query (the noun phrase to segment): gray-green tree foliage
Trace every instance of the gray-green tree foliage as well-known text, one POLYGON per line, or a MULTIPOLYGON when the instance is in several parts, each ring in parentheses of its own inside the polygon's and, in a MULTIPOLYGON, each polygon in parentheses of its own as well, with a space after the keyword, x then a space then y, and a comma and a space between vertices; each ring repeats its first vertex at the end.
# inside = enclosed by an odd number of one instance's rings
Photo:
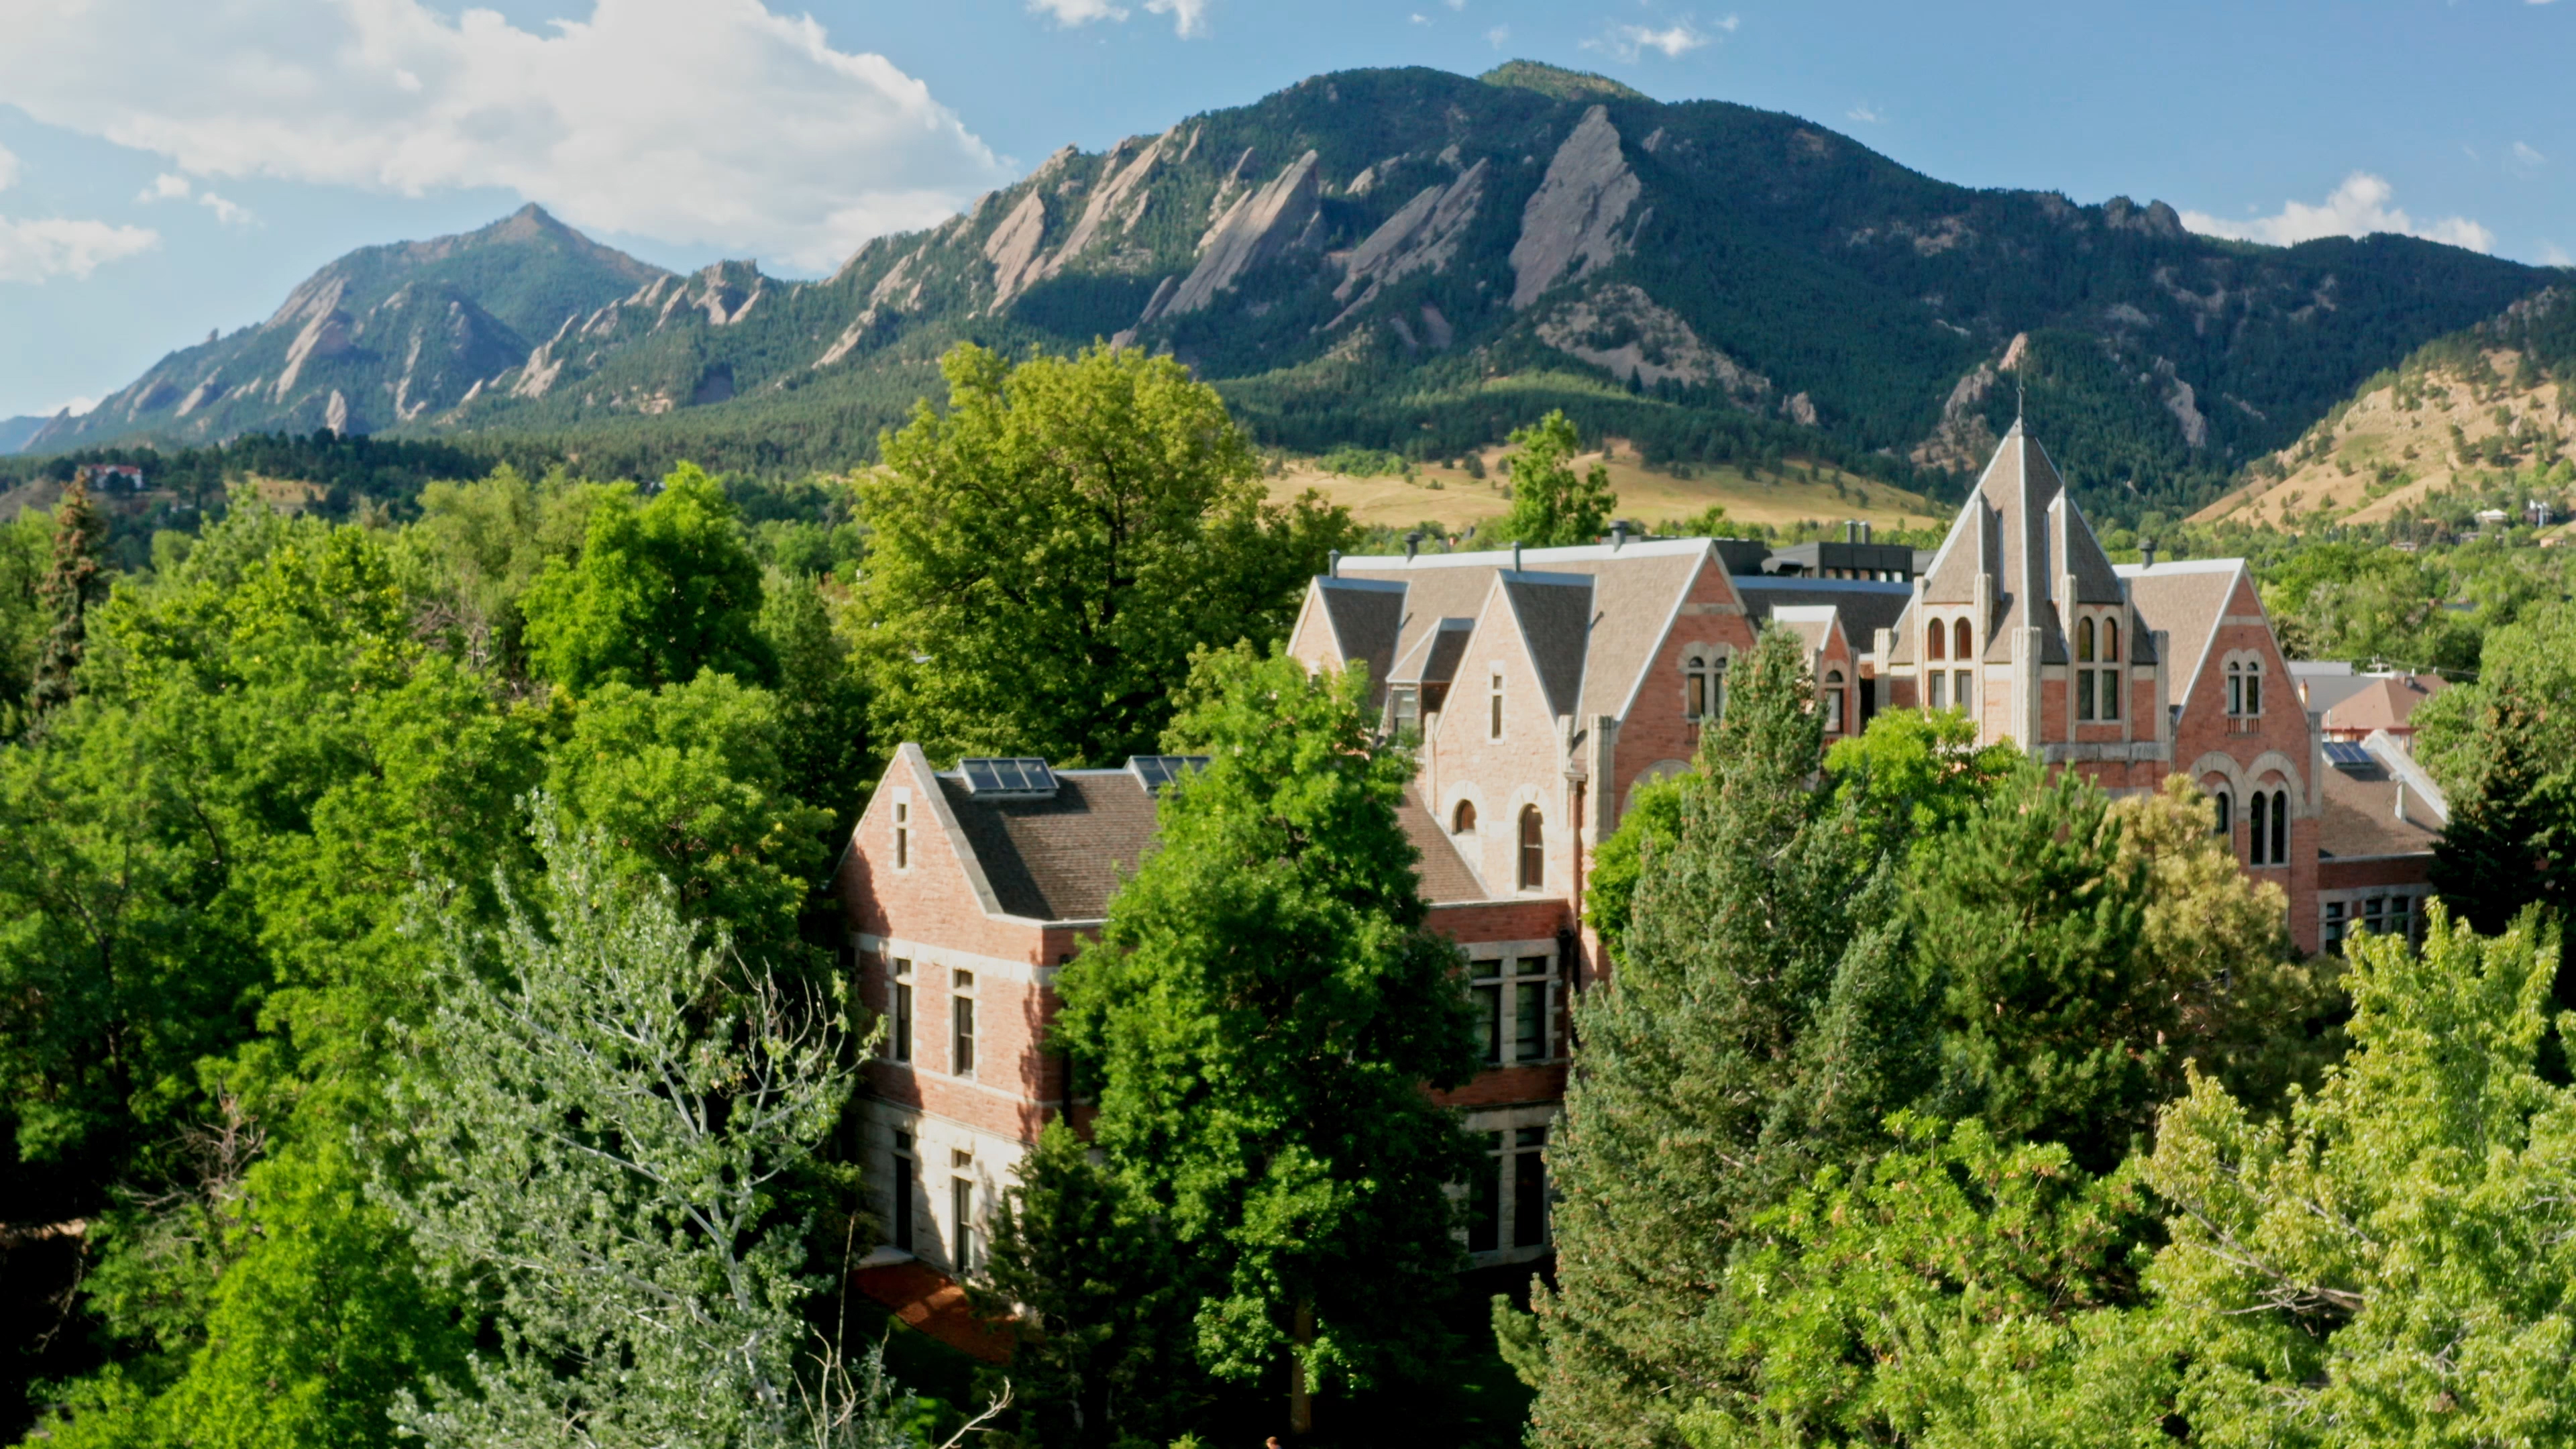
POLYGON ((871 1364, 854 1376, 865 1412, 821 1402, 795 1376, 806 1332, 795 1309, 804 1292, 797 1223, 780 1220, 778 1193, 829 1131, 851 1088, 842 1035, 826 1011, 801 1011, 777 982, 739 962, 723 934, 704 950, 662 883, 618 878, 596 839, 562 837, 541 799, 531 809, 546 867, 542 909, 509 895, 503 928, 485 936, 443 919, 444 1001, 424 1028, 408 1035, 409 1061, 392 1090, 396 1118, 412 1123, 413 1161, 386 1193, 428 1258, 483 1294, 498 1346, 473 1360, 470 1385, 436 1384, 425 1403, 407 1394, 396 1418, 432 1446, 866 1444, 882 1438, 889 1392, 871 1364))

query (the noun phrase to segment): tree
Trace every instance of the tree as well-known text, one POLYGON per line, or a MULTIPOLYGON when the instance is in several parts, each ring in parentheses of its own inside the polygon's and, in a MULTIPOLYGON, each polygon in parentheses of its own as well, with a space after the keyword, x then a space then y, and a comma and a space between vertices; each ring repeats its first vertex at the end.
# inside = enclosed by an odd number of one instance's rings
POLYGON ((38 659, 29 699, 36 712, 54 709, 70 699, 75 689, 74 675, 85 653, 88 613, 108 596, 109 580, 102 556, 107 530, 83 483, 75 480, 65 491, 56 511, 52 563, 38 593, 53 619, 38 659))
POLYGON ((1309 1392, 1338 1380, 1366 1381, 1409 1369, 1431 1329, 1422 1310, 1448 1288, 1460 1262, 1445 1185, 1466 1178, 1476 1157, 1453 1117, 1422 1090, 1463 1084, 1476 1070, 1463 963, 1456 948, 1427 928, 1413 851, 1397 818, 1413 762, 1404 752, 1377 748, 1361 670, 1310 676, 1294 659, 1241 647, 1202 655, 1168 745, 1212 758, 1162 798, 1157 848, 1113 897, 1102 932, 1064 972, 1058 1032, 1098 1097, 1095 1138, 1123 1182, 1165 1220, 1199 1301, 1193 1318, 1199 1364, 1221 1379, 1247 1380, 1286 1366, 1293 1424, 1310 1424, 1309 1392))
POLYGON ((2431 883, 2456 914, 2483 933, 2499 933, 2529 905, 2545 904, 2562 923, 2571 919, 2576 897, 2576 801, 2569 797, 2572 780, 2561 756, 2550 756, 2538 715, 2517 690, 2489 688, 2474 736, 2451 746, 2446 754, 2453 778, 2451 818, 2435 844, 2431 883))
POLYGON ((842 831, 854 823, 874 775, 866 768, 870 755, 864 682, 836 625, 821 580, 771 570, 765 582, 760 628, 779 664, 778 706, 781 718, 781 765, 791 793, 810 804, 829 811, 842 831))
POLYGON ((2420 953, 2396 937, 2359 936, 2349 946, 2353 1049, 2317 1093, 2294 1100, 2285 1118, 2258 1118, 2208 1077, 2164 1112, 2145 1180, 2172 1208, 2149 1281, 2190 1360, 2178 1406, 2195 1444, 2312 1446, 2566 1442, 2576 1423, 2576 1090, 2545 1081, 2537 1068, 2559 948, 2555 934, 2527 914, 2498 937, 2483 938, 2437 903, 2420 953))
POLYGON ((1606 529, 1618 501, 1610 489, 1607 467, 1597 462, 1579 478, 1570 461, 1581 452, 1577 428, 1562 410, 1552 411, 1537 423, 1511 432, 1509 442, 1516 450, 1503 461, 1511 479, 1512 509, 1495 527, 1500 541, 1543 547, 1593 543, 1606 529))
POLYGON ((603 499, 592 510, 579 563, 551 559, 523 598, 528 646, 537 670, 579 696, 606 682, 646 689, 689 682, 705 669, 768 685, 776 683, 776 660, 756 626, 762 603, 761 570, 744 543, 733 508, 715 481, 693 465, 683 464, 666 478, 661 493, 639 508, 628 496, 603 499))
POLYGON ((852 1084, 831 1010, 799 1006, 779 982, 743 967, 721 932, 706 945, 663 884, 618 877, 597 839, 563 837, 540 802, 532 812, 546 869, 542 913, 511 898, 505 928, 488 934, 458 916, 441 917, 444 1000, 425 1028, 406 1034, 412 1056, 391 1090, 398 1115, 411 1124, 409 1155, 387 1182, 385 1200, 448 1283, 478 1285, 495 1316, 495 1347, 471 1356, 470 1387, 437 1381, 396 1410, 402 1427, 434 1446, 517 1445, 576 1437, 588 1443, 785 1446, 810 1430, 794 1369, 801 1338, 798 1224, 781 1221, 780 1193, 837 1121, 852 1084))
POLYGON ((1938 993, 1943 1082, 1934 1100, 1944 1117, 1979 1116, 2003 1141, 2052 1140, 2067 1143, 2078 1164, 2098 1173, 2116 1164, 2152 1119, 2154 1088, 2180 1021, 2180 1003, 2151 976, 2142 953, 2147 883, 2145 862, 2122 857, 2122 833, 2103 791, 2072 771, 2049 778, 2032 771, 1982 807, 1973 820, 1910 870, 1906 898, 1925 977, 1938 993))
POLYGON ((1200 644, 1270 643, 1284 636, 1307 580, 1356 535, 1347 513, 1311 495, 1285 507, 1263 503, 1257 459, 1216 392, 1170 358, 1099 346, 1070 359, 1037 356, 1016 364, 969 344, 942 359, 950 396, 945 413, 922 403, 906 427, 883 438, 884 469, 862 485, 862 515, 874 533, 861 591, 880 739, 920 741, 936 759, 960 752, 1039 755, 1067 764, 1114 764, 1153 747, 1200 644))
POLYGON ((2027 756, 2010 744, 1977 745, 1977 726, 1959 712, 1891 710, 1876 715, 1862 734, 1837 741, 1826 753, 1826 771, 1837 794, 1855 804, 1871 847, 1901 853, 1943 837, 1966 823, 2008 781, 2031 768, 2027 756))
POLYGON ((1556 1287, 1533 1290, 1534 1318, 1496 1306, 1497 1330, 1518 1373, 1538 1391, 1533 1432, 1544 1445, 1674 1444, 1677 1412, 1722 1391, 1736 1369, 1729 1343, 1733 1310, 1718 1292, 1732 1245, 1819 1164, 1864 1158, 1883 1137, 1880 1120, 1928 1087, 1932 1062, 1923 1003, 1908 962, 1893 861, 1865 850, 1854 807, 1810 788, 1823 737, 1803 645, 1787 631, 1765 630, 1733 679, 1725 720, 1702 738, 1699 785, 1681 792, 1679 832, 1666 849, 1648 841, 1617 973, 1576 1004, 1579 1054, 1547 1160, 1558 1190, 1556 1287))
POLYGON ((1197 1379, 1183 1369, 1191 1358, 1190 1295, 1165 1226, 1061 1118, 1047 1124, 992 1216, 990 1247, 982 1280, 969 1288, 981 1313, 1013 1320, 1019 1340, 1011 1361, 1018 1396, 1041 1444, 1091 1446, 1166 1439, 1191 1397, 1197 1379))

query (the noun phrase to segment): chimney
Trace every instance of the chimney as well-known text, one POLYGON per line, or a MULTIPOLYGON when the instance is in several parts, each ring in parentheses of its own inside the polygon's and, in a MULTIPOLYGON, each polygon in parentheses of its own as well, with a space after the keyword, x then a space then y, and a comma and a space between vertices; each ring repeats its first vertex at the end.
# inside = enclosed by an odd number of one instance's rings
POLYGON ((1331 550, 1328 559, 1328 577, 1338 577, 1338 568, 1343 556, 1341 550, 1331 550))
POLYGON ((2142 541, 2140 545, 2144 567, 2151 569, 2155 565, 2156 545, 2152 540, 2142 541))
POLYGON ((1522 544, 1516 540, 1512 547, 1512 571, 1516 573, 1522 571, 1522 544))
POLYGON ((1860 536, 1860 523, 1856 520, 1846 520, 1846 542, 1855 544, 1861 541, 1860 536))
POLYGON ((1860 542, 1866 545, 1872 542, 1873 527, 1871 523, 1863 520, 1860 524, 1860 542))
POLYGON ((1417 555, 1424 536, 1420 530, 1415 530, 1405 535, 1405 550, 1407 561, 1411 562, 1417 555))
POLYGON ((2395 818, 2402 822, 2406 820, 2405 806, 2406 800, 2406 787, 2404 779, 2401 777, 2396 780, 2395 805, 2395 818))
POLYGON ((1611 528, 1611 539, 1614 553, 1623 548, 1628 526, 1626 519, 1612 521, 1611 528))

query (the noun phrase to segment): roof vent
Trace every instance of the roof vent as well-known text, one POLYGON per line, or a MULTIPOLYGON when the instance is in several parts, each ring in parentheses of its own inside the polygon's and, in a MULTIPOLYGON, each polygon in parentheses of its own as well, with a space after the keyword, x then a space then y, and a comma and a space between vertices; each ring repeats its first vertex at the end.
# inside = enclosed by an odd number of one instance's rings
POLYGON ((1158 795, 1183 775, 1207 767, 1210 757, 1202 755, 1139 755, 1130 757, 1127 767, 1148 793, 1158 795))
POLYGON ((959 760, 959 768, 970 794, 978 798, 1051 798, 1057 793, 1058 781, 1047 761, 1039 758, 1009 757, 970 757, 959 760))

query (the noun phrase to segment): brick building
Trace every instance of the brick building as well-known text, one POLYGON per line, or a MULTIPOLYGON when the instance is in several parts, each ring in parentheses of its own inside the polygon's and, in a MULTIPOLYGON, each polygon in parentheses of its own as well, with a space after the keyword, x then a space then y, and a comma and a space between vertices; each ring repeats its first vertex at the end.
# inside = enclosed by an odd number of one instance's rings
MULTIPOLYGON (((1466 1188, 1478 1261, 1508 1263, 1547 1251, 1542 1146, 1564 1089, 1564 1004, 1600 960, 1579 909, 1589 860, 1644 782, 1682 771, 1725 701, 1730 665, 1768 621, 1805 643, 1829 740, 1861 730, 1881 708, 1965 708, 1985 741, 2009 740, 2119 791, 2154 789, 2179 768, 2214 794, 2245 867, 2289 891, 2293 937, 2313 951, 2329 933, 2319 895, 2320 849, 2333 852, 2338 923, 2420 879, 2430 802, 2408 817, 2369 765, 2331 771, 2241 560, 2112 567, 2039 446, 2014 427, 1928 563, 1763 573, 1757 547, 1730 540, 1613 540, 1585 547, 1344 559, 1310 585, 1287 648, 1313 668, 1365 665, 1390 729, 1419 734, 1419 770, 1404 811, 1434 925, 1468 955, 1488 1066, 1449 1100, 1488 1146, 1489 1170, 1466 1188)), ((838 875, 865 1001, 888 1018, 889 1042, 869 1070, 859 1127, 892 1247, 947 1267, 973 1256, 978 1221, 1047 1116, 1066 1107, 1063 1065, 1041 1049, 1057 971, 1102 919, 1110 893, 1151 842, 1156 793, 1179 763, 1146 757, 1123 769, 1051 770, 1042 761, 966 761, 943 771, 911 744, 901 747, 855 830, 838 875)))

